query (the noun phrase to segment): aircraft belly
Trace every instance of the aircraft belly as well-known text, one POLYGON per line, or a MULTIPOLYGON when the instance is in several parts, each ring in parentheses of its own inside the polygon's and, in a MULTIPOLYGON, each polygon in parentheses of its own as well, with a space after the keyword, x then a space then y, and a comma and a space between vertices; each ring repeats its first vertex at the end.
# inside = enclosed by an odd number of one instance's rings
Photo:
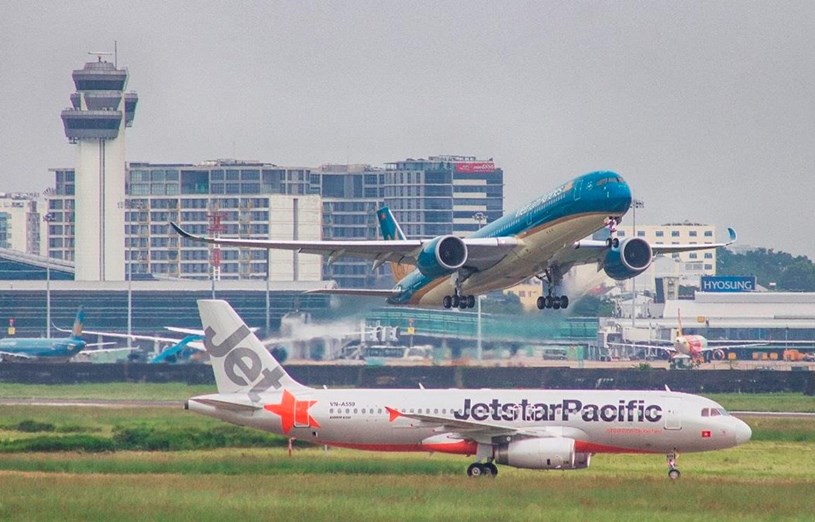
MULTIPOLYGON (((519 236, 525 245, 513 251, 493 266, 469 276, 461 286, 464 294, 481 294, 510 287, 523 281, 549 267, 557 253, 564 248, 572 248, 572 243, 589 235, 603 226, 606 215, 597 213, 573 216, 532 229, 519 236)), ((426 305, 440 305, 444 297, 453 293, 455 274, 450 274, 428 284, 429 289, 419 290, 413 304, 426 305)))
POLYGON ((463 288, 466 293, 482 293, 513 286, 546 269, 556 254, 564 248, 572 248, 572 243, 590 234, 602 226, 605 215, 587 214, 568 219, 536 230, 523 237, 525 246, 513 252, 490 269, 474 274, 464 282, 463 288))

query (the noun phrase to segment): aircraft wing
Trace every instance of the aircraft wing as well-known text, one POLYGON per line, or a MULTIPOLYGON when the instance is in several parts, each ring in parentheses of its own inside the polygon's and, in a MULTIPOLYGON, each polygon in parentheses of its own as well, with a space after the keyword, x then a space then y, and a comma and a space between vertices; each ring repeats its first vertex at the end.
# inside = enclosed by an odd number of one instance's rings
MULTIPOLYGON (((82 334, 96 335, 122 339, 139 340, 144 340, 176 343, 180 339, 157 336, 152 336, 136 334, 130 334, 114 332, 86 330, 84 328, 82 334)), ((66 329, 53 325, 58 331, 63 332, 70 333, 72 329, 66 329)), ((91 343, 85 346, 92 346, 91 343)))
MULTIPOLYGON (((605 260, 608 250, 608 246, 606 240, 582 240, 574 243, 572 249, 563 248, 553 257, 553 262, 561 266, 564 272, 573 266, 594 263, 601 267, 605 260)), ((669 254, 690 251, 712 249, 727 246, 736 241, 737 237, 734 229, 728 227, 728 241, 717 243, 681 244, 650 244, 654 255, 669 254)))
MULTIPOLYGON (((415 240, 273 240, 217 238, 190 234, 172 221, 171 226, 183 237, 195 241, 221 245, 242 247, 289 250, 307 254, 328 255, 330 260, 343 256, 351 256, 374 260, 378 264, 389 262, 413 264, 424 246, 436 239, 415 240)), ((468 250, 468 261, 466 265, 479 270, 493 265, 522 243, 519 239, 512 237, 500 237, 496 238, 462 238, 468 250)), ((315 290, 311 293, 339 293, 335 290, 315 290)), ((379 297, 392 295, 380 292, 361 295, 374 295, 379 297)))
POLYGON ((17 353, 0 351, 0 360, 6 360, 29 361, 35 358, 21 353, 17 353))
POLYGON ((381 297, 383 298, 400 296, 400 291, 393 289, 370 289, 348 288, 322 288, 308 290, 304 293, 317 294, 346 295, 374 297, 381 297))
POLYGON ((423 427, 436 427, 438 431, 448 431, 455 432, 461 439, 472 439, 478 441, 491 442, 492 437, 499 436, 517 436, 534 438, 557 437, 565 436, 570 437, 580 436, 585 434, 570 428, 555 427, 539 428, 519 428, 490 422, 462 420, 425 414, 406 413, 386 406, 391 422, 400 417, 416 420, 422 423, 423 427))
POLYGON ((679 244, 675 245, 659 244, 655 244, 651 245, 655 255, 676 253, 690 251, 717 248, 727 246, 735 242, 737 238, 737 234, 733 228, 728 228, 728 241, 721 243, 697 244, 679 244))
MULTIPOLYGON (((94 347, 114 345, 118 344, 115 342, 101 342, 99 343, 86 343, 84 348, 94 347)), ((92 350, 92 352, 97 353, 115 351, 127 350, 131 350, 131 348, 118 348, 116 349, 100 349, 92 350)))
POLYGON ((646 349, 654 349, 661 350, 672 353, 676 352, 675 348, 671 345, 650 344, 634 343, 609 342, 608 344, 609 346, 618 347, 637 348, 646 349))

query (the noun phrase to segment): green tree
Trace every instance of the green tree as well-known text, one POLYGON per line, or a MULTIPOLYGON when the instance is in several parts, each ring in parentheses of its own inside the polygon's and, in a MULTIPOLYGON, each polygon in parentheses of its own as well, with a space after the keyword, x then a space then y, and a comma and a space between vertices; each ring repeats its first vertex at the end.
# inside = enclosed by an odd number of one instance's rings
POLYGON ((612 317, 614 310, 614 304, 607 298, 587 294, 577 299, 575 303, 569 307, 571 315, 579 317, 612 317))
POLYGON ((717 274, 722 275, 755 275, 760 286, 771 287, 774 283, 777 290, 788 291, 815 291, 815 265, 807 256, 799 256, 795 257, 785 252, 776 252, 772 249, 759 248, 743 253, 735 253, 726 249, 719 250, 717 257, 717 274))

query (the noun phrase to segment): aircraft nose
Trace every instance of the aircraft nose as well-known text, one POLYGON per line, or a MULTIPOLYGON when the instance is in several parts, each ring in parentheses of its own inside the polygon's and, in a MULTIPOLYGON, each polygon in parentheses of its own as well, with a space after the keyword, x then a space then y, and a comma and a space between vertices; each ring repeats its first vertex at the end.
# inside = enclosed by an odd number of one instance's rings
POLYGON ((735 430, 736 444, 742 444, 747 442, 751 439, 752 433, 751 427, 741 420, 736 418, 737 424, 735 430))
POLYGON ((615 203, 615 210, 622 212, 626 212, 629 208, 632 202, 632 194, 631 189, 627 183, 620 178, 621 182, 613 185, 613 191, 611 196, 615 203))

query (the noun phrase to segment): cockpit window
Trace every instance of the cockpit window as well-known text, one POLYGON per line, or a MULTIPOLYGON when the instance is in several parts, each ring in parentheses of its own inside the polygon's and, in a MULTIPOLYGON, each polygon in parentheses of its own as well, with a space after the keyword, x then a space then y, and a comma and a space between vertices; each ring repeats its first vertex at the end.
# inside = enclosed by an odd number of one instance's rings
POLYGON ((725 416, 730 414, 723 408, 703 408, 701 413, 702 417, 725 416))

